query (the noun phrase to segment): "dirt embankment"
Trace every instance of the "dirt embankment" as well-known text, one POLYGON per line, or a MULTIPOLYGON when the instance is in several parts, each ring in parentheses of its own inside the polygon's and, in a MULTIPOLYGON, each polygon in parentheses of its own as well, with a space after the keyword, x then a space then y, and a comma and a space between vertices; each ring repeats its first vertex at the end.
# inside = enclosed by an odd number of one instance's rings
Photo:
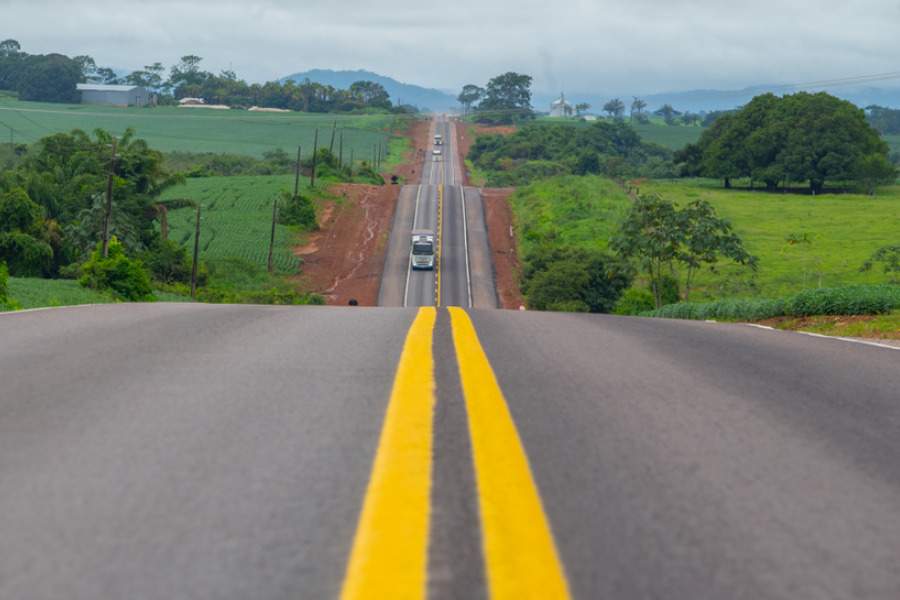
POLYGON ((308 236, 306 243, 293 249, 294 254, 304 259, 300 275, 297 279, 307 289, 324 295, 329 305, 347 305, 352 298, 361 306, 375 306, 388 240, 389 231, 400 189, 399 185, 390 185, 390 175, 396 175, 411 183, 417 181, 418 157, 429 140, 430 123, 425 121, 412 121, 407 132, 397 132, 410 138, 412 150, 404 154, 407 164, 398 165, 385 177, 386 186, 348 184, 334 185, 329 192, 340 199, 327 201, 319 216, 320 229, 308 236))
POLYGON ((431 122, 427 121, 417 120, 409 123, 408 130, 404 132, 395 132, 409 138, 411 150, 402 154, 405 163, 393 168, 391 174, 387 174, 386 181, 390 184, 390 175, 397 175, 405 183, 412 185, 417 184, 424 158, 424 150, 430 147, 431 122))
MULTIPOLYGON (((518 277, 521 267, 513 233, 513 217, 508 198, 516 188, 480 188, 484 203, 485 215, 494 265, 498 298, 502 309, 515 309, 525 303, 518 286, 518 277)), ((463 165, 474 137, 473 133, 498 133, 506 135, 515 130, 511 127, 502 127, 480 124, 458 123, 456 129, 456 142, 459 155, 459 164, 463 165)), ((465 185, 470 186, 476 185, 466 171, 464 175, 465 185)))

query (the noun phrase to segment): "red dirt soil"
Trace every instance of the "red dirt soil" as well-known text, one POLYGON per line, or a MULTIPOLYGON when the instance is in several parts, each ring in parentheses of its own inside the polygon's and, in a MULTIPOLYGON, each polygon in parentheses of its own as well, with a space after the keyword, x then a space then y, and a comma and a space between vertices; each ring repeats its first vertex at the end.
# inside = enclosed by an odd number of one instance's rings
POLYGON ((387 186, 348 184, 335 185, 330 189, 331 194, 340 197, 342 201, 328 200, 319 216, 320 229, 310 235, 305 244, 293 249, 294 254, 306 260, 296 281, 302 284, 303 289, 323 294, 329 305, 347 305, 352 298, 361 306, 375 306, 383 267, 389 231, 401 186, 390 185, 390 175, 394 174, 412 183, 416 182, 419 150, 429 142, 430 123, 426 121, 411 121, 407 132, 396 132, 410 138, 412 150, 403 154, 408 164, 397 165, 385 178, 387 186))
POLYGON ((330 193, 341 197, 341 202, 329 199, 320 217, 321 229, 311 234, 306 244, 293 249, 294 254, 305 260, 298 280, 306 290, 324 294, 329 305, 347 305, 352 298, 361 306, 375 306, 387 243, 387 237, 401 186, 391 185, 380 186, 368 185, 342 184, 333 186, 330 193))

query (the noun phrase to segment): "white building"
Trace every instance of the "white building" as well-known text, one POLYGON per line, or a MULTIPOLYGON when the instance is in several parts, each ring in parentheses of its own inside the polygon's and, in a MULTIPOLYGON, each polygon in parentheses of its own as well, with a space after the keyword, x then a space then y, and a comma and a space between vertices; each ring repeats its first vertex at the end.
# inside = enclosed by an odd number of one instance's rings
POLYGON ((144 106, 151 102, 152 98, 150 92, 144 88, 138 86, 118 85, 78 84, 76 89, 82 93, 82 103, 127 106, 144 106))
POLYGON ((565 99, 564 94, 561 94, 561 97, 551 103, 551 110, 549 116, 552 117, 574 117, 576 113, 573 105, 565 99))

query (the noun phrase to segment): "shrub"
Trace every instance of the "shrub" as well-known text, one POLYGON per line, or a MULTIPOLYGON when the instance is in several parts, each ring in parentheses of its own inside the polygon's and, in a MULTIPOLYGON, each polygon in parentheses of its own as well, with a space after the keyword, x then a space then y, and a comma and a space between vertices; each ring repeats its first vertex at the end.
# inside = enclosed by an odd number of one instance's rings
POLYGON ((290 226, 300 226, 310 231, 318 229, 315 208, 310 198, 304 195, 300 195, 295 198, 291 195, 289 191, 285 194, 283 190, 282 194, 283 202, 277 218, 278 223, 290 226))
POLYGON ((641 289, 632 288, 626 291, 621 299, 617 302, 614 314, 618 315, 635 316, 648 311, 653 311, 655 306, 653 296, 649 291, 641 289))
POLYGON ((102 242, 98 243, 97 247, 83 267, 83 275, 80 281, 81 285, 95 290, 112 292, 118 300, 152 302, 156 300, 152 293, 148 274, 140 260, 131 260, 126 257, 124 248, 114 236, 109 242, 108 255, 107 259, 102 257, 102 242))

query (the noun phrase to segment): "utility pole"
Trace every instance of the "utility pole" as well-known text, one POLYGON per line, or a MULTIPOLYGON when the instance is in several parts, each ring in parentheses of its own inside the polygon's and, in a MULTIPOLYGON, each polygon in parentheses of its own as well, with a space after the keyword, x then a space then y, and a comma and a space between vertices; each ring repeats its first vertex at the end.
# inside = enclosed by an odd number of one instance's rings
POLYGON ((314 147, 312 159, 312 171, 310 187, 314 187, 315 178, 316 158, 317 146, 317 142, 318 128, 315 131, 314 143, 314 147))
POLYGON ((294 198, 295 202, 298 196, 299 184, 299 180, 301 164, 301 154, 302 146, 298 146, 298 152, 296 168, 295 187, 295 191, 294 198))
POLYGON ((353 172, 355 164, 354 163, 353 152, 354 154, 354 150, 351 146, 350 157, 350 162, 351 176, 353 176, 353 172))
POLYGON ((339 168, 342 168, 342 160, 343 138, 343 130, 340 135, 339 146, 339 168))
POLYGON ((277 208, 278 204, 278 199, 276 198, 273 204, 273 213, 271 235, 270 248, 268 262, 268 272, 271 273, 272 271, 273 255, 275 235, 276 223, 277 208))
POLYGON ((102 247, 102 254, 103 258, 108 258, 108 252, 110 236, 111 205, 116 153, 116 146, 117 138, 113 135, 113 142, 111 146, 112 150, 111 157, 108 180, 107 201, 106 205, 104 231, 102 247))
POLYGON ((191 299, 195 299, 196 295, 197 275, 199 244, 200 222, 202 220, 201 213, 201 209, 206 205, 200 205, 197 210, 197 218, 195 236, 195 242, 192 273, 191 286, 191 299))
POLYGON ((378 154, 377 145, 373 145, 373 168, 377 168, 378 164, 377 159, 378 154))
POLYGON ((333 146, 335 137, 336 127, 336 120, 335 118, 333 126, 333 130, 330 144, 329 151, 333 153, 333 146))

